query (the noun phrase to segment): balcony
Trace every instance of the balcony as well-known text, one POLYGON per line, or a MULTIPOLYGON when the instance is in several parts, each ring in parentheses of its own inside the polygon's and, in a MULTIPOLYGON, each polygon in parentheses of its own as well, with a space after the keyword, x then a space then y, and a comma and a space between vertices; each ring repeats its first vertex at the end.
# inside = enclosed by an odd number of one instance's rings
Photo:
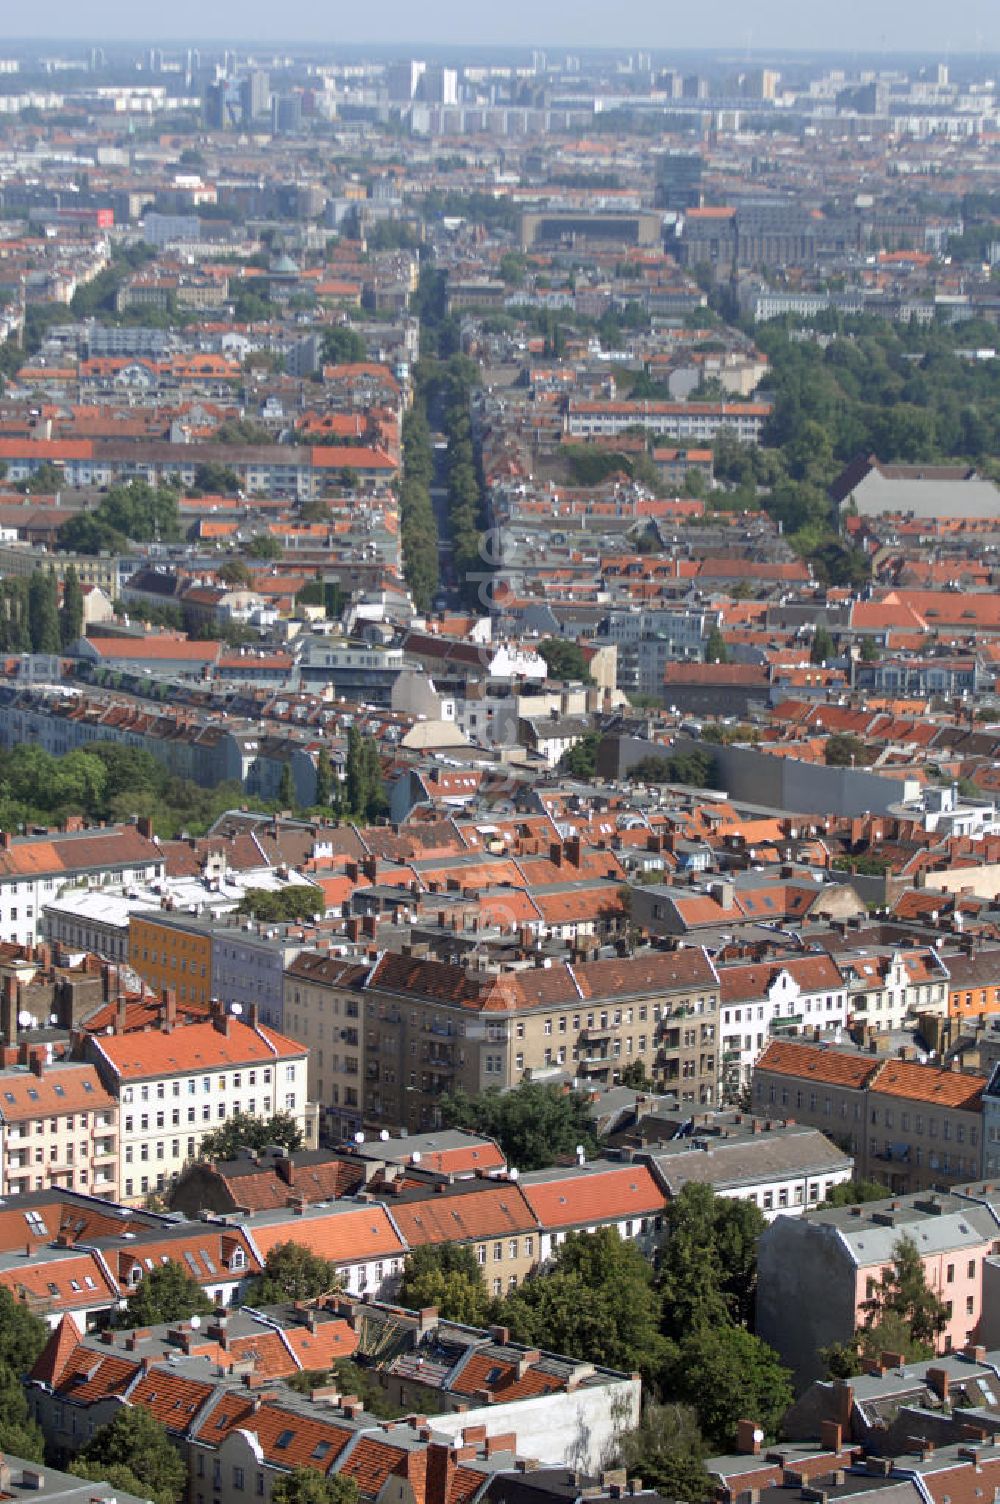
POLYGON ((593 1026, 581 1030, 580 1037, 584 1043, 594 1043, 611 1037, 614 1032, 612 1026, 593 1026))

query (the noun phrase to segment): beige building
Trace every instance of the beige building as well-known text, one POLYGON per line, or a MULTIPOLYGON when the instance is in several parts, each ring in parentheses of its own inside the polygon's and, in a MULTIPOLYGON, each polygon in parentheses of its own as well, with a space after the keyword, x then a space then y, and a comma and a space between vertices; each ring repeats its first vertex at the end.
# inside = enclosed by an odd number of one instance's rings
POLYGON ((641 1063, 660 1089, 673 1091, 688 1108, 711 1106, 717 1101, 719 978, 704 949, 692 946, 674 951, 648 951, 630 957, 571 964, 565 960, 496 973, 387 952, 369 969, 303 953, 286 973, 283 1023, 288 1034, 316 1052, 313 1080, 317 1101, 342 1133, 354 1132, 362 1123, 401 1125, 412 1131, 440 1126, 440 1096, 459 1087, 471 1094, 514 1086, 533 1073, 561 1070, 604 1087, 614 1083, 628 1064, 641 1063))
POLYGON ((118 1190, 118 1103, 105 1089, 93 1065, 74 1062, 47 1062, 45 1046, 22 1047, 23 1063, 0 1070, 0 1194, 7 1196, 59 1187, 93 1196, 115 1198, 118 1190))
POLYGON ((904 1193, 977 1178, 981 1166, 985 1076, 898 1059, 827 1048, 821 1045, 774 1040, 766 1048, 753 1072, 752 1111, 763 1116, 778 1115, 815 1126, 854 1156, 856 1177, 878 1181, 894 1192, 904 1193))

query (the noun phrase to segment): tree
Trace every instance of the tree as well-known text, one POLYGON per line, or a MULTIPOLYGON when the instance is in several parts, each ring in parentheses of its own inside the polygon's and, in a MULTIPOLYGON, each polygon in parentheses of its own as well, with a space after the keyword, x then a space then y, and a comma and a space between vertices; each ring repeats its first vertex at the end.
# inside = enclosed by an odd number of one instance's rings
POLYGON ((597 754, 602 735, 597 731, 587 731, 583 737, 565 752, 560 759, 560 768, 574 777, 586 780, 595 777, 596 773, 597 754))
POLYGON ((236 912, 249 915, 261 921, 273 923, 293 922, 324 911, 324 901, 321 889, 305 884, 293 884, 280 891, 251 888, 246 890, 236 912))
POLYGON ((727 663, 729 659, 728 650, 720 630, 717 625, 713 625, 706 640, 705 651, 704 655, 706 663, 727 663))
POLYGON ((43 1462, 45 1450, 43 1433, 30 1414, 20 1374, 3 1362, 0 1366, 0 1447, 2 1451, 37 1462, 43 1462))
POLYGON ((215 1307, 202 1287, 184 1267, 172 1260, 147 1271, 137 1287, 129 1294, 124 1310, 118 1316, 117 1324, 126 1328, 142 1327, 188 1319, 193 1315, 210 1314, 215 1307))
POLYGON ((251 539, 247 547, 247 553, 253 559, 265 561, 278 561, 283 557, 284 551, 283 546, 277 538, 267 534, 260 534, 251 539))
POLYGON ((841 767, 855 766, 863 760, 865 749, 865 743, 857 736, 847 733, 835 733, 827 738, 824 753, 825 761, 828 766, 841 767))
POLYGON ((833 639, 825 626, 821 624, 815 630, 810 649, 810 662, 815 665, 820 665, 832 659, 835 653, 833 639))
POLYGON ((711 1187, 693 1181, 687 1183, 667 1207, 660 1267, 660 1288, 663 1307, 663 1324, 666 1334, 679 1339, 700 1325, 726 1324, 729 1315, 722 1289, 723 1272, 716 1237, 716 1199, 711 1187))
POLYGON ((510 1330, 517 1340, 561 1354, 586 1354, 589 1360, 623 1371, 640 1371, 648 1382, 658 1373, 665 1350, 659 1330, 659 1305, 650 1264, 633 1242, 621 1239, 616 1228, 603 1227, 592 1233, 569 1234, 545 1273, 528 1280, 511 1293, 498 1309, 497 1319, 510 1330))
POLYGON ((28 618, 32 652, 52 654, 60 652, 61 642, 55 576, 53 571, 36 568, 29 579, 28 592, 28 618))
POLYGON ((322 338, 320 359, 322 365, 364 364, 367 354, 364 339, 353 329, 342 325, 324 330, 322 338))
POLYGON ((837 1185, 833 1186, 822 1204, 825 1207, 835 1207, 859 1204, 871 1201, 885 1199, 887 1190, 885 1186, 873 1181, 852 1179, 837 1185))
POLYGON ((645 1404, 638 1429, 620 1436, 615 1462, 631 1476, 641 1476, 644 1486, 653 1488, 665 1499, 684 1500, 686 1504, 704 1504, 714 1493, 712 1481, 704 1465, 706 1450, 695 1410, 690 1406, 674 1403, 652 1403, 645 1404))
POLYGON ((449 1243, 419 1247, 407 1254, 398 1298, 401 1305, 416 1310, 436 1306, 442 1319, 476 1327, 486 1326, 491 1319, 492 1305, 481 1270, 469 1245, 449 1243))
POLYGON ((709 1448, 721 1452, 734 1446, 738 1421, 746 1416, 757 1421, 768 1435, 774 1435, 793 1397, 790 1375, 769 1345, 741 1327, 726 1324, 700 1325, 673 1345, 662 1370, 662 1389, 678 1400, 694 1407, 709 1448))
POLYGON ((354 1479, 338 1473, 326 1474, 310 1467, 297 1467, 291 1472, 280 1476, 274 1483, 272 1491, 272 1504, 356 1504, 358 1497, 358 1486, 354 1479))
POLYGON ((65 569, 63 588, 63 599, 59 614, 59 630, 62 650, 67 652, 83 633, 84 605, 82 591, 76 566, 70 562, 65 569))
MULTIPOLYGON (((86 1464, 96 1464, 102 1469, 126 1469, 140 1482, 139 1495, 151 1497, 158 1504, 178 1504, 185 1492, 187 1468, 170 1442, 164 1428, 151 1412, 138 1406, 125 1405, 110 1423, 97 1431, 79 1454, 79 1460, 86 1464)), ((103 1470, 99 1475, 105 1479, 109 1474, 103 1470)))
POLYGON ((317 805, 325 806, 329 804, 333 793, 334 779, 333 769, 329 753, 325 746, 321 746, 317 755, 315 793, 315 801, 317 805))
POLYGON ((293 809, 297 803, 294 781, 290 763, 285 762, 282 767, 277 798, 278 804, 284 809, 293 809))
POLYGON ((880 657, 880 650, 878 645, 873 637, 865 636, 861 642, 859 656, 861 661, 867 663, 877 662, 880 657))
POLYGON ((442 1117, 446 1126, 470 1128, 497 1141, 509 1164, 523 1171, 544 1168, 554 1163, 560 1155, 573 1155, 578 1145, 593 1153, 597 1146, 587 1099, 581 1092, 566 1092, 554 1085, 525 1081, 503 1095, 494 1088, 472 1098, 460 1089, 441 1098, 442 1117))
POLYGON ((19 1378, 30 1370, 48 1341, 49 1331, 45 1321, 32 1313, 4 1286, 0 1286, 0 1364, 19 1378))
POLYGON ((218 1128, 204 1135, 199 1148, 199 1160, 231 1161, 237 1158, 241 1149, 246 1148, 258 1152, 272 1145, 280 1146, 291 1154, 302 1148, 303 1136, 294 1118, 287 1112, 278 1113, 267 1119, 260 1118, 237 1111, 218 1128))
POLYGON ((294 1240, 274 1245, 266 1256, 264 1271, 250 1283, 244 1303, 248 1305, 266 1305, 289 1301, 312 1300, 340 1289, 341 1283, 339 1274, 334 1264, 294 1240))
POLYGON ((219 578, 227 585, 234 587, 247 587, 252 586, 254 577, 248 565, 242 559, 232 559, 226 561, 218 571, 219 578))
POLYGON ((548 668, 548 676, 552 679, 564 682, 574 681, 589 684, 593 683, 583 651, 577 643, 562 638, 552 638, 541 641, 538 650, 540 655, 544 658, 548 668))
POLYGON ((928 1285, 917 1245, 909 1234, 904 1234, 895 1242, 891 1265, 862 1307, 865 1313, 865 1326, 870 1332, 884 1325, 888 1317, 893 1316, 906 1325, 912 1342, 933 1352, 948 1319, 946 1306, 928 1285))

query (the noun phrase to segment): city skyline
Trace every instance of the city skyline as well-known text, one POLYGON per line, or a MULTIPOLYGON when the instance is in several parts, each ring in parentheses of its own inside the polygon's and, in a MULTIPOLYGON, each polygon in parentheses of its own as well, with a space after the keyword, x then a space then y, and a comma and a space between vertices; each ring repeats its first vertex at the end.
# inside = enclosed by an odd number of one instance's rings
MULTIPOLYGON (((290 46, 302 42, 385 47, 390 37, 393 45, 473 46, 638 47, 659 49, 714 48, 831 51, 937 52, 958 55, 989 53, 1000 45, 997 11, 985 0, 959 0, 947 9, 887 0, 875 8, 853 0, 826 14, 791 6, 787 0, 763 0, 750 11, 730 0, 715 8, 709 25, 700 13, 677 10, 676 14, 640 0, 616 8, 613 18, 606 7, 590 0, 571 9, 563 3, 540 8, 521 0, 511 0, 500 15, 485 18, 452 0, 428 0, 417 21, 411 8, 396 0, 389 0, 380 13, 379 37, 372 34, 370 19, 362 12, 332 16, 312 0, 297 0, 277 14, 269 7, 240 5, 224 0, 207 11, 190 0, 178 0, 167 17, 158 14, 156 32, 150 35, 150 15, 118 0, 97 0, 88 13, 88 36, 101 39, 184 41, 218 40, 226 36, 290 46)), ((62 0, 43 14, 27 12, 7 26, 10 40, 73 40, 80 12, 62 0)))

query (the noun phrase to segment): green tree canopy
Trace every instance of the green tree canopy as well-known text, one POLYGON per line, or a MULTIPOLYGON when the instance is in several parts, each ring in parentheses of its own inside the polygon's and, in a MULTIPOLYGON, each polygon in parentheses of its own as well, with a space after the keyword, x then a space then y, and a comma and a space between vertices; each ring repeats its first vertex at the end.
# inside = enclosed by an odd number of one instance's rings
POLYGON ((706 1504, 714 1492, 712 1481, 704 1465, 706 1449, 695 1410, 690 1406, 674 1403, 646 1402, 638 1429, 620 1436, 615 1465, 625 1468, 629 1476, 641 1476, 644 1486, 654 1488, 666 1500, 683 1500, 687 1504, 706 1504))
POLYGON ((141 1327, 187 1319, 196 1314, 210 1314, 215 1306, 201 1286, 184 1267, 172 1260, 148 1270, 129 1295, 124 1310, 119 1313, 117 1324, 125 1328, 141 1327))
POLYGON ((324 898, 321 890, 309 884, 292 884, 283 890, 257 889, 251 888, 246 890, 237 909, 238 913, 252 916, 264 922, 294 922, 324 911, 324 898))
POLYGON ((436 1306, 442 1319, 476 1327, 486 1326, 491 1319, 492 1305, 481 1270, 469 1245, 451 1244, 424 1245, 413 1250, 406 1257, 399 1295, 399 1304, 412 1309, 420 1309, 436 1306))
POLYGON ((59 614, 59 631, 62 650, 67 652, 82 635, 83 631, 84 606, 83 596, 78 573, 75 564, 69 563, 65 570, 63 586, 63 599, 59 614))
POLYGON ((713 625, 709 632, 705 645, 704 656, 706 663, 727 663, 729 659, 728 649, 718 625, 713 625))
POLYGON ((472 1098, 460 1089, 440 1099, 443 1122, 450 1127, 465 1127, 495 1139, 502 1149, 509 1164, 523 1171, 548 1167, 560 1156, 573 1154, 579 1144, 589 1153, 595 1152, 597 1145, 586 1097, 580 1092, 566 1092, 554 1085, 525 1081, 506 1094, 493 1089, 472 1098))
POLYGON ((366 348, 364 340, 358 332, 347 326, 338 326, 323 330, 321 345, 321 364, 328 365, 361 364, 366 361, 366 348))
POLYGON ((245 1305, 263 1305, 300 1300, 310 1300, 339 1290, 341 1286, 340 1276, 334 1264, 294 1241, 274 1245, 267 1256, 263 1273, 251 1282, 245 1298, 245 1305))
POLYGON ((663 1391, 696 1409, 701 1428, 709 1447, 716 1451, 733 1450, 739 1420, 746 1417, 757 1421, 768 1435, 774 1436, 794 1396, 790 1376, 773 1350, 759 1338, 739 1326, 723 1323, 714 1325, 700 1324, 673 1346, 661 1372, 663 1391))
POLYGON ((578 643, 561 638, 548 638, 539 643, 538 652, 545 660, 548 667, 548 676, 552 679, 564 682, 574 681, 589 684, 593 683, 583 650, 578 643))
POLYGON ((887 1187, 876 1182, 860 1179, 852 1179, 832 1187, 822 1205, 826 1207, 846 1206, 884 1199, 887 1195, 887 1187))
POLYGON ((946 1305, 928 1285, 919 1250, 911 1235, 904 1233, 895 1241, 891 1264, 863 1304, 864 1319, 850 1343, 835 1345, 824 1352, 829 1372, 836 1377, 846 1377, 861 1371, 864 1359, 889 1351, 901 1353, 906 1361, 919 1361, 932 1357, 948 1319, 946 1305))
POLYGON ((164 1428, 149 1411, 139 1406, 124 1405, 110 1423, 98 1430, 79 1453, 79 1460, 86 1465, 95 1465, 103 1469, 126 1469, 141 1485, 136 1493, 153 1498, 156 1504, 179 1504, 186 1491, 187 1469, 171 1443, 164 1428))
POLYGON ((358 1497, 358 1486, 354 1479, 338 1473, 325 1474, 311 1467, 297 1467, 289 1473, 283 1474, 275 1481, 272 1491, 272 1504, 356 1504, 358 1497))
POLYGON ((861 739, 851 733, 834 733, 827 738, 824 751, 825 761, 828 766, 841 767, 859 766, 864 761, 865 745, 861 739))
POLYGON ((20 1374, 3 1361, 0 1365, 0 1448, 4 1452, 42 1463, 45 1453, 43 1433, 30 1414, 25 1390, 22 1384, 20 1374))
POLYGON ((527 1280, 507 1297, 498 1310, 498 1320, 510 1329, 516 1340, 562 1354, 583 1355, 595 1362, 625 1371, 639 1371, 649 1381, 658 1373, 665 1349, 659 1330, 659 1306, 650 1263, 632 1242, 622 1240, 616 1228, 604 1227, 591 1234, 569 1234, 544 1274, 527 1280))
POLYGON ((243 1148, 258 1152, 272 1145, 280 1146, 291 1154, 302 1148, 303 1137, 294 1117, 285 1111, 264 1119, 238 1111, 202 1138, 198 1157, 204 1160, 233 1161, 243 1148))
POLYGON ((810 648, 810 662, 815 665, 820 665, 829 661, 835 656, 835 649, 833 640, 830 633, 824 625, 820 624, 815 631, 810 648))

